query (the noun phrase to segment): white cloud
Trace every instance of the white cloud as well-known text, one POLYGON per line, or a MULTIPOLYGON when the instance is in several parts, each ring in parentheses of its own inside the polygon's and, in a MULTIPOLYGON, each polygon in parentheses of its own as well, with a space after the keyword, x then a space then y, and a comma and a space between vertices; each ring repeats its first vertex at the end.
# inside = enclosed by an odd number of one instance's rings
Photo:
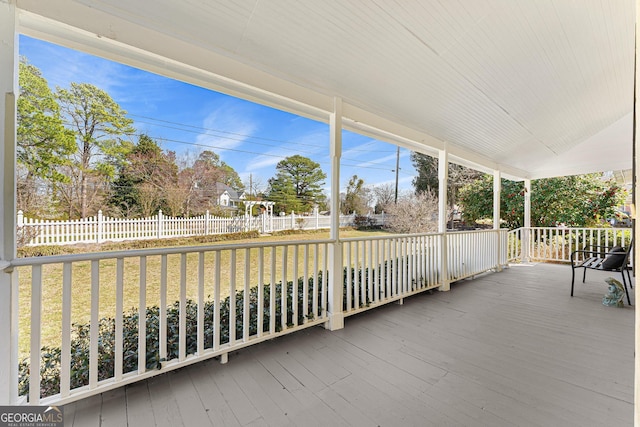
MULTIPOLYGON (((258 128, 258 124, 252 117, 252 110, 239 103, 228 101, 220 105, 214 110, 206 116, 202 123, 202 127, 208 129, 196 137, 195 143, 210 146, 215 150, 233 149, 242 145, 258 128)), ((224 151, 218 153, 224 158, 224 151)))
POLYGON ((266 154, 273 154, 273 156, 259 155, 252 158, 250 162, 245 165, 245 171, 248 173, 262 169, 267 168, 273 167, 279 162, 284 159, 285 155, 279 150, 273 150, 266 154))

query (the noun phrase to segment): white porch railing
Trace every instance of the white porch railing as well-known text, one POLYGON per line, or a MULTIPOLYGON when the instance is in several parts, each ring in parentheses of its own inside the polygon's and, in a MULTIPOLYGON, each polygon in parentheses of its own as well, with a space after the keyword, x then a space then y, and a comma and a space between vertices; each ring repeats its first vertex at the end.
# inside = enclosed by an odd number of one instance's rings
POLYGON ((583 249, 586 245, 609 246, 607 247, 618 246, 627 247, 632 240, 632 230, 627 228, 595 228, 534 227, 530 228, 519 228, 508 232, 508 247, 507 254, 509 262, 529 260, 552 262, 570 262, 570 255, 573 251, 583 249))
POLYGON ((337 243, 330 240, 298 241, 141 250, 15 259, 8 268, 17 268, 22 329, 18 340, 22 357, 18 404, 63 404, 219 355, 224 362, 231 351, 304 328, 328 322, 328 286, 342 296, 342 312, 349 315, 502 266, 507 259, 506 230, 480 231, 345 239, 337 243), (334 266, 329 265, 329 246, 342 245, 343 283, 326 283, 334 266), (448 261, 444 264, 443 247, 448 261))
MULTIPOLYGON (((187 218, 171 217, 160 212, 155 216, 143 218, 115 218, 104 216, 100 210, 96 216, 73 220, 45 220, 25 217, 20 210, 17 216, 18 240, 25 245, 59 245, 83 243, 100 243, 108 241, 143 240, 233 233, 256 230, 262 233, 287 230, 302 229, 306 230, 328 228, 332 217, 321 215, 317 212, 313 215, 292 214, 284 216, 269 216, 265 214, 260 216, 217 217, 209 214, 187 218)), ((340 227, 354 226, 355 215, 340 215, 340 227)), ((380 225, 384 225, 385 213, 367 216, 380 225)))
POLYGON ((507 257, 507 238, 508 232, 505 228, 498 231, 494 230, 486 230, 470 232, 447 232, 448 242, 448 254, 449 266, 448 270, 449 276, 449 281, 453 281, 470 277, 497 267, 499 268, 508 264, 507 257))
POLYGON ((326 321, 327 240, 314 241, 160 249, 16 259, 12 264, 21 277, 20 295, 31 302, 22 314, 27 316, 28 359, 22 367, 22 394, 28 388, 28 403, 67 402, 212 357, 222 355, 239 348, 326 321), (82 301, 88 301, 90 317, 80 315, 82 301), (28 367, 42 374, 27 376, 28 367), (51 318, 60 322, 52 326, 51 318), (82 328, 71 326, 82 323, 82 328))

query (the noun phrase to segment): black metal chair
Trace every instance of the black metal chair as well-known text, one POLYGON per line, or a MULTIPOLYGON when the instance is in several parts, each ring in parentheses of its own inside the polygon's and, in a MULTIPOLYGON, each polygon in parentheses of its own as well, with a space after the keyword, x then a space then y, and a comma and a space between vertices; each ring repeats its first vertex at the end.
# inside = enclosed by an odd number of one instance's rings
POLYGON ((622 280, 629 305, 631 305, 630 295, 627 286, 627 278, 629 287, 633 288, 630 272, 630 267, 629 263, 633 245, 633 239, 627 248, 588 245, 582 250, 577 250, 571 253, 572 282, 571 287, 571 297, 574 293, 575 271, 580 268, 584 269, 582 282, 585 282, 587 269, 603 271, 611 271, 620 272, 622 276, 622 280), (625 271, 627 276, 625 279, 625 271))

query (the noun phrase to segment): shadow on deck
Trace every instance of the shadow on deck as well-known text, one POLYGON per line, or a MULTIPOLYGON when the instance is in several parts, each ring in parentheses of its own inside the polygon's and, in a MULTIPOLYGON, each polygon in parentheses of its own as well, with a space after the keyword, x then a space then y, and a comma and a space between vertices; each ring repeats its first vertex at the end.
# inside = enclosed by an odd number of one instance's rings
POLYGON ((578 283, 574 298, 569 297, 571 272, 567 265, 536 264, 511 267, 505 271, 454 284, 450 292, 435 292, 408 298, 402 306, 394 304, 347 318, 345 329, 333 332, 316 327, 231 353, 227 365, 210 360, 65 406, 66 426, 128 426, 363 425, 427 425, 504 426, 522 425, 603 426, 632 425, 633 419, 634 307, 615 308, 602 305, 607 273, 589 272, 586 284, 578 283))

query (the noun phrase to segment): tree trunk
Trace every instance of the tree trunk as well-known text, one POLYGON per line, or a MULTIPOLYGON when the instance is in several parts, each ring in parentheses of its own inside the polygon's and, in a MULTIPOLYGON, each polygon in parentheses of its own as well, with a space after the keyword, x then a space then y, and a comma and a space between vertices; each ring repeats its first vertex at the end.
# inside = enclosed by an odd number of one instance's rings
POLYGON ((80 208, 81 218, 85 218, 87 214, 87 178, 83 171, 82 175, 80 189, 81 193, 80 194, 80 208))

